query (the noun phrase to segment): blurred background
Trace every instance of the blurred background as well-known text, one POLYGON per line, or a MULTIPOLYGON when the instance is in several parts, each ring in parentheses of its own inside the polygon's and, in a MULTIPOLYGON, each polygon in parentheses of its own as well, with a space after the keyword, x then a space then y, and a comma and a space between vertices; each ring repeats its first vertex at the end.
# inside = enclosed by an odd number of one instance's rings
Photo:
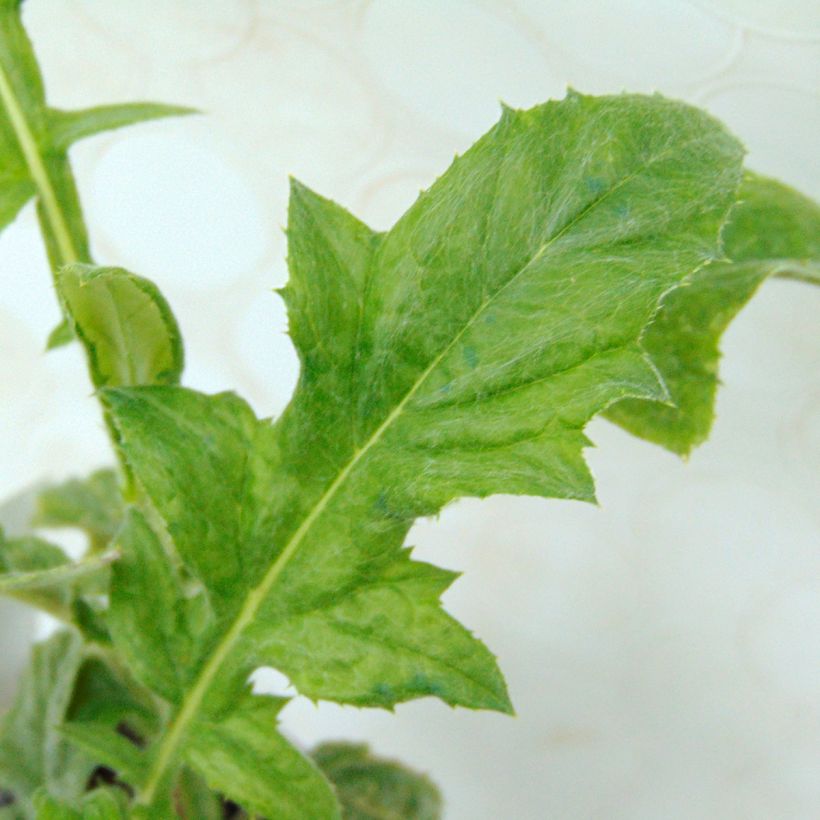
MULTIPOLYGON (((445 794, 448 820, 626 819, 631 820, 811 820, 820 814, 820 290, 778 280, 767 284, 726 335, 717 423, 711 440, 685 463, 598 420, 590 428, 601 507, 521 497, 463 501, 411 532, 417 556, 466 573, 446 595, 447 608, 487 642, 505 670, 518 718, 453 710, 431 699, 400 706, 394 715, 296 700, 284 711, 284 729, 304 745, 336 737, 360 739, 433 775, 445 794)), ((519 107, 562 96, 567 83, 584 92, 658 91, 704 106, 725 121, 749 147, 748 165, 820 197, 820 3, 810 0, 213 0, 26 0, 25 17, 44 71, 51 103, 62 108, 145 99, 197 106, 206 116, 144 125, 84 142, 72 154, 97 260, 122 265, 157 281, 175 309, 187 343, 187 384, 206 391, 237 389, 263 415, 279 414, 298 375, 282 304, 272 290, 286 281, 284 224, 289 173, 343 204, 376 228, 387 228, 440 172, 498 118, 500 100, 519 107)), ((31 206, 0 239, 0 499, 36 482, 81 474, 112 461, 77 346, 44 355, 44 341, 58 315, 31 206)), ((0 702, 9 700, 28 639, 43 629, 15 605, 0 603, 0 702)), ((261 672, 259 686, 288 692, 278 673, 261 672)), ((13 503, 4 514, 21 519, 24 509, 13 503)))

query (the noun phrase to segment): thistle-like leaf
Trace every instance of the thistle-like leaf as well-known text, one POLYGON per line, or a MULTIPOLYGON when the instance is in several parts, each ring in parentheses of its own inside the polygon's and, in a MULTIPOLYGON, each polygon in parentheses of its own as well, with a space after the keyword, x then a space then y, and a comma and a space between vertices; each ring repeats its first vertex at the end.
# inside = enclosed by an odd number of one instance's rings
POLYGON ((714 418, 714 405, 718 385, 719 341, 727 326, 753 295, 762 282, 774 275, 820 284, 820 206, 782 183, 747 172, 740 194, 740 202, 734 210, 724 233, 725 261, 718 261, 694 273, 687 286, 668 293, 656 318, 643 335, 643 345, 661 374, 669 391, 670 402, 665 404, 639 399, 627 399, 607 410, 607 417, 632 433, 684 456, 708 437, 714 418))
MULTIPOLYGON (((169 616, 156 617, 140 638, 158 666, 175 657, 174 678, 150 683, 171 704, 170 722, 146 752, 149 771, 137 800, 146 809, 170 789, 173 772, 186 762, 214 783, 219 774, 198 751, 207 737, 235 738, 238 747, 271 704, 245 694, 248 675, 263 664, 281 669, 304 696, 386 708, 415 696, 434 695, 451 704, 510 711, 510 701, 493 657, 482 644, 445 613, 438 600, 455 575, 412 559, 401 545, 415 517, 433 514, 453 498, 502 492, 593 499, 592 481, 582 456, 585 423, 622 397, 663 398, 666 391, 638 342, 662 296, 719 254, 718 235, 740 183, 742 150, 721 126, 700 111, 655 96, 584 97, 576 95, 524 112, 506 110, 500 122, 448 170, 386 234, 376 234, 340 208, 294 182, 289 215, 290 282, 284 293, 303 372, 291 405, 275 426, 257 419, 234 395, 209 396, 170 386, 102 390, 120 450, 171 543, 161 551, 164 533, 134 533, 119 540, 125 556, 152 554, 151 569, 166 581, 114 575, 111 618, 144 620, 135 589, 155 583, 158 595, 194 583, 195 620, 186 615, 181 644, 171 640, 169 616), (175 577, 178 560, 193 578, 175 577)), ((241 804, 261 787, 237 775, 216 785, 241 804)), ((126 654, 133 637, 124 629, 115 638, 126 654)), ((328 788, 317 774, 304 793, 328 788)), ((269 743, 284 743, 268 728, 269 743)))

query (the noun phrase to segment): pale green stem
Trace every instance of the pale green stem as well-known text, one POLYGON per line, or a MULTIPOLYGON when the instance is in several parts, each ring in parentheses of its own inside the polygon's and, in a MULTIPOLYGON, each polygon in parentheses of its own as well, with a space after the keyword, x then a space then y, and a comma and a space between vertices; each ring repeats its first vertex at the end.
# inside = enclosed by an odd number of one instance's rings
POLYGON ((0 64, 0 100, 5 108, 32 177, 35 183, 44 212, 52 230, 61 259, 61 264, 69 264, 79 261, 80 257, 74 245, 67 222, 61 208, 35 139, 5 71, 0 64))

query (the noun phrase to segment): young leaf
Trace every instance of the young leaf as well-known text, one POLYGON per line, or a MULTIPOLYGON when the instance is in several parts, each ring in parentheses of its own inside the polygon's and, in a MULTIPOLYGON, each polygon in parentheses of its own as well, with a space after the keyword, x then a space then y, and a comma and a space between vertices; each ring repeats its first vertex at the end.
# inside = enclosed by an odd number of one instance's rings
MULTIPOLYGON (((742 150, 724 129, 702 112, 655 96, 584 97, 575 95, 525 112, 505 111, 501 121, 442 176, 386 235, 377 235, 327 201, 294 184, 289 222, 291 280, 285 294, 303 372, 291 406, 273 428, 257 420, 239 399, 165 387, 102 390, 124 459, 167 527, 179 556, 204 588, 212 615, 204 621, 189 679, 152 751, 152 770, 138 800, 149 806, 184 759, 199 771, 210 766, 196 746, 219 724, 243 737, 259 706, 240 692, 250 672, 264 664, 283 670, 302 694, 346 703, 387 706, 425 694, 470 707, 511 709, 502 679, 490 653, 442 610, 438 598, 454 576, 411 559, 401 546, 412 521, 459 496, 503 492, 592 499, 592 482, 582 457, 588 418, 625 396, 662 398, 664 390, 638 342, 662 295, 718 253, 718 232, 737 194, 742 150)), ((162 624, 150 634, 158 657, 167 644, 162 624)), ((124 608, 134 597, 111 595, 124 608)))
POLYGON ((81 796, 93 765, 90 759, 63 740, 58 731, 71 699, 75 679, 82 660, 82 644, 76 634, 61 632, 34 647, 31 664, 21 683, 17 699, 0 723, 0 789, 10 792, 15 800, 14 808, 27 818, 34 818, 33 800, 36 792, 42 787, 56 799, 71 801, 81 796))
POLYGON ((67 557, 61 549, 41 539, 32 536, 8 539, 0 529, 0 590, 27 603, 40 608, 64 620, 71 620, 70 607, 73 597, 73 591, 68 583, 47 584, 44 588, 34 585, 28 589, 25 585, 15 587, 14 578, 35 576, 43 572, 61 571, 69 565, 67 557))
POLYGON ((334 786, 342 806, 344 820, 385 820, 390 817, 399 820, 441 820, 443 809, 440 793, 430 779, 407 768, 396 762, 373 756, 365 744, 336 743, 323 743, 310 754, 334 786))
POLYGON ((120 556, 115 550, 93 553, 78 562, 70 561, 61 549, 37 537, 27 536, 7 540, 0 528, 0 594, 8 595, 45 612, 64 623, 76 626, 87 639, 99 643, 111 643, 101 610, 101 598, 108 590, 109 565, 120 556))
POLYGON ((87 351, 91 376, 96 387, 150 384, 173 384, 178 382, 183 368, 183 349, 178 326, 167 302, 153 283, 120 268, 98 267, 82 264, 73 264, 62 268, 57 275, 58 287, 68 319, 87 351))
POLYGON ((49 117, 50 145, 57 150, 65 150, 80 140, 101 133, 142 122, 176 116, 185 116, 198 113, 194 108, 155 103, 131 103, 96 106, 91 108, 73 111, 50 110, 49 117))
POLYGON ((687 285, 667 295, 657 316, 644 334, 643 344, 669 389, 670 405, 639 399, 627 399, 609 408, 607 417, 630 432, 684 456, 707 438, 713 422, 715 397, 718 384, 719 340, 729 324, 765 279, 773 275, 799 279, 820 284, 820 206, 780 182, 747 173, 740 194, 740 202, 734 211, 724 233, 725 253, 729 261, 716 262, 696 272, 687 285))
POLYGON ((87 479, 70 479, 60 484, 49 486, 38 494, 36 505, 36 510, 31 522, 34 527, 66 528, 78 528, 87 534, 92 552, 100 551, 108 545, 122 523, 125 508, 117 475, 111 468, 94 471, 87 479))
MULTIPOLYGON (((37 198, 38 215, 54 273, 65 264, 91 261, 88 239, 77 192, 67 155, 70 145, 82 138, 101 131, 159 117, 191 113, 188 109, 147 103, 105 107, 75 112, 58 111, 47 106, 42 77, 21 20, 21 0, 0 0, 0 230, 10 223, 25 203, 33 197, 37 198)), ((71 338, 65 322, 52 333, 51 346, 63 343, 71 338)))

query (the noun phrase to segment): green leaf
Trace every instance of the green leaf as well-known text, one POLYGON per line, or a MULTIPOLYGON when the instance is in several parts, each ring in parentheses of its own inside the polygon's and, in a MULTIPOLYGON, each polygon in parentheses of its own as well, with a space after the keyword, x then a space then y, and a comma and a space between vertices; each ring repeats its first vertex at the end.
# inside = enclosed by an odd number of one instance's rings
POLYGON ((105 723, 85 722, 66 722, 60 728, 60 734, 76 748, 81 750, 97 762, 110 768, 131 785, 138 786, 143 783, 148 769, 148 761, 142 751, 113 727, 105 723))
POLYGON ((69 560, 61 549, 37 537, 27 536, 7 540, 0 528, 0 594, 9 595, 38 608, 67 623, 77 622, 75 607, 83 600, 82 596, 87 593, 92 596, 107 588, 108 566, 120 556, 113 550, 92 555, 77 562, 69 560))
POLYGON ((818 283, 820 279, 820 205, 792 188, 775 180, 747 172, 740 194, 740 202, 733 213, 725 232, 725 254, 734 263, 755 262, 772 267, 777 275, 818 283))
POLYGON ((443 809, 441 795, 430 779, 394 761, 382 759, 371 754, 367 746, 363 744, 332 742, 322 744, 312 751, 311 755, 335 788, 343 809, 343 820, 441 820, 443 809))
POLYGON ((287 700, 279 698, 247 696, 229 717, 198 722, 193 730, 186 755, 191 765, 202 774, 210 787, 239 803, 249 813, 285 820, 332 820, 340 817, 338 805, 333 791, 316 766, 275 732, 278 713, 287 700))
MULTIPOLYGON (((32 48, 21 21, 19 0, 0 0, 0 230, 10 223, 28 200, 36 196, 39 218, 53 272, 66 264, 91 261, 88 239, 76 186, 68 160, 68 148, 77 140, 101 131, 159 117, 190 113, 190 110, 145 103, 105 107, 74 112, 65 112, 52 109, 47 105, 43 82, 32 48)), ((49 340, 50 347, 64 343, 71 338, 64 321, 52 334, 49 340)))
POLYGON ((178 383, 183 367, 183 351, 179 329, 169 306, 154 284, 123 269, 76 264, 62 268, 58 275, 59 290, 74 331, 86 347, 92 379, 96 387, 178 383))
POLYGON ((0 788, 12 793, 21 812, 27 819, 34 816, 33 800, 36 792, 42 787, 56 799, 72 801, 82 794, 93 765, 91 761, 62 738, 58 728, 63 719, 70 702, 76 675, 82 661, 82 643, 75 634, 60 631, 48 640, 34 647, 31 664, 21 681, 18 697, 0 724, 0 788))
POLYGON ((35 799, 36 813, 37 820, 127 820, 128 815, 125 806, 125 795, 122 791, 109 788, 96 789, 88 794, 80 801, 61 801, 54 798, 44 792, 40 792, 35 799))
POLYGON ((103 554, 76 562, 67 562, 47 569, 41 569, 25 572, 16 571, 0 574, 0 594, 8 594, 55 588, 63 588, 67 584, 90 575, 98 574, 100 570, 104 569, 119 557, 119 553, 113 550, 103 554))
POLYGON ((52 330, 47 338, 46 349, 48 351, 58 348, 74 340, 74 335, 70 323, 67 319, 63 318, 52 330))
POLYGON ((116 672, 110 663, 111 655, 104 655, 107 659, 91 656, 85 660, 78 672, 71 701, 66 719, 73 725, 81 723, 110 727, 138 745, 147 741, 156 731, 159 725, 159 717, 156 713, 157 701, 131 678, 124 675, 124 668, 117 658, 113 661, 117 667, 116 672))
POLYGON ((174 791, 174 803, 180 816, 197 820, 224 820, 225 815, 221 798, 209 789, 204 780, 189 768, 184 768, 181 772, 174 791))
POLYGON ((765 279, 773 275, 820 283, 820 206, 782 183, 748 173, 740 193, 740 203, 735 209, 724 233, 725 253, 730 261, 716 262, 696 272, 687 285, 667 295, 657 316, 644 334, 643 344, 667 385, 671 405, 633 398, 620 402, 607 411, 607 417, 630 432, 684 456, 707 438, 713 422, 715 398, 718 385, 719 341, 729 324, 765 279))
POLYGON ((161 544, 142 516, 133 510, 116 541, 123 558, 113 569, 110 610, 107 621, 116 647, 138 680, 168 700, 178 703, 185 688, 193 661, 192 642, 188 620, 188 600, 161 544))
POLYGON ((28 588, 24 585, 15 589, 14 579, 64 569, 70 563, 62 550, 42 539, 30 536, 8 539, 0 529, 0 591, 6 578, 6 588, 5 593, 46 611, 61 619, 70 620, 70 606, 74 595, 70 585, 66 583, 47 585, 43 588, 36 585, 28 588))
POLYGON ((32 525, 36 527, 63 528, 77 528, 87 533, 92 551, 102 550, 108 545, 122 523, 125 509, 118 477, 112 469, 102 469, 94 472, 86 479, 73 478, 59 484, 50 486, 39 493, 32 525))
POLYGON ((50 108, 49 115, 50 144, 54 150, 66 150, 74 143, 84 138, 141 122, 171 117, 184 116, 200 113, 194 109, 187 107, 153 103, 137 103, 105 105, 74 111, 63 111, 50 108))
POLYGON ((59 734, 96 763, 112 770, 119 783, 127 783, 131 786, 140 784, 147 771, 148 763, 144 750, 159 725, 160 719, 156 712, 156 702, 149 693, 123 674, 121 660, 110 654, 101 657, 91 656, 85 659, 77 672, 71 700, 62 723, 58 728, 59 734))
MULTIPOLYGON (((383 707, 426 694, 473 708, 512 709, 493 655, 440 608, 439 597, 454 575, 411 559, 401 545, 414 520, 463 495, 484 496, 499 492, 593 499, 592 481, 582 456, 587 419, 623 397, 661 398, 666 394, 638 341, 663 295, 719 253, 718 235, 740 183, 742 152, 737 142, 704 112, 654 96, 585 97, 573 95, 526 112, 505 111, 500 122, 441 177, 387 234, 376 234, 335 206, 294 183, 289 220, 290 281, 284 293, 303 371, 292 403, 275 426, 257 420, 243 402, 231 395, 207 396, 170 386, 102 390, 122 454, 173 541, 173 549, 203 589, 208 605, 183 693, 171 696, 170 723, 156 740, 154 763, 138 802, 148 807, 184 760, 202 772, 201 726, 246 726, 257 701, 240 696, 249 674, 266 664, 283 671, 304 696, 383 707)), ((162 659, 167 646, 165 619, 157 619, 150 651, 162 659)), ((119 597, 123 613, 132 595, 119 597)))

